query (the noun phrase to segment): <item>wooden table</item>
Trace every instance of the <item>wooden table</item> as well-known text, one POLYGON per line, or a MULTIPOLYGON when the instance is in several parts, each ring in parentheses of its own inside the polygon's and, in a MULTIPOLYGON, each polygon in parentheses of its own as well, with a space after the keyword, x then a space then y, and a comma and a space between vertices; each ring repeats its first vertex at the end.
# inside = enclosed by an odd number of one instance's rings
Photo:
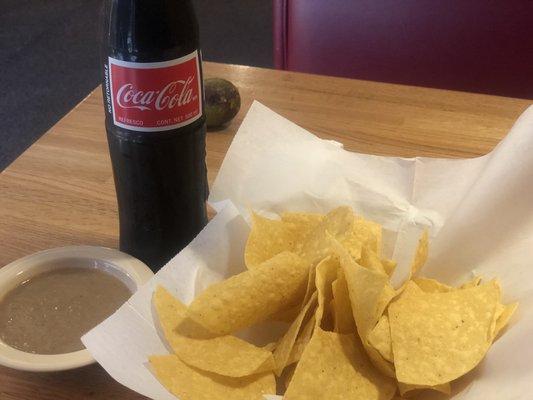
MULTIPOLYGON (((242 110, 226 129, 208 134, 207 155, 210 182, 214 179, 227 149, 251 103, 255 99, 321 137, 343 142, 348 150, 378 154, 405 156, 471 157, 484 154, 495 146, 530 102, 524 100, 335 78, 205 62, 205 75, 228 78, 239 88, 242 98, 242 110)), ((47 248, 75 244, 117 246, 118 218, 112 175, 106 142, 101 92, 98 87, 82 102, 22 155, 0 175, 0 265, 4 265, 22 256, 47 248)), ((99 366, 94 365, 74 371, 45 374, 27 373, 0 367, 0 400, 138 399, 142 397, 114 382, 99 366)))

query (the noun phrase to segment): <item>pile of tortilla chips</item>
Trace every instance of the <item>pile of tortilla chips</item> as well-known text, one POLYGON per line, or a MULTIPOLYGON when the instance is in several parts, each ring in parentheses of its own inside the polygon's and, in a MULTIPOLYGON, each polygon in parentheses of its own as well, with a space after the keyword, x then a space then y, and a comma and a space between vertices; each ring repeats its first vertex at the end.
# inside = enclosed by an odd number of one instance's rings
POLYGON ((429 390, 450 393, 450 382, 472 370, 482 359, 515 310, 517 304, 501 305, 501 289, 495 280, 483 284, 479 278, 456 288, 417 275, 428 255, 428 237, 423 234, 413 261, 410 278, 397 290, 389 282, 396 263, 381 256, 382 231, 379 225, 354 214, 349 207, 340 207, 325 215, 297 213, 284 213, 278 221, 255 215, 244 255, 248 270, 209 287, 187 307, 160 286, 154 294, 154 304, 162 331, 174 354, 150 357, 152 370, 163 385, 182 400, 262 399, 262 394, 283 394, 286 400, 314 399, 385 400, 429 390), (270 320, 286 321, 289 326, 277 342, 259 347, 234 336, 235 332, 270 320))

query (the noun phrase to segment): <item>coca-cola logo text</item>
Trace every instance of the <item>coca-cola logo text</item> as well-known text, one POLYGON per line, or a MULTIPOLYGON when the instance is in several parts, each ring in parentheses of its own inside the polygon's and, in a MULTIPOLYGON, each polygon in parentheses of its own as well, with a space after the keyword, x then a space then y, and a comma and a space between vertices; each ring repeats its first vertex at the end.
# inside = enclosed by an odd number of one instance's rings
POLYGON ((151 90, 145 91, 136 89, 132 83, 127 83, 121 86, 117 93, 117 104, 123 108, 135 108, 143 111, 148 110, 152 110, 152 103, 156 110, 172 109, 176 106, 179 107, 188 104, 196 99, 191 88, 191 84, 194 78, 190 76, 185 80, 179 80, 168 83, 165 87, 160 90, 151 90))
POLYGON ((149 63, 139 63, 120 60, 109 57, 109 70, 112 113, 114 124, 126 129, 149 132, 173 129, 187 125, 198 119, 202 116, 202 95, 200 70, 198 52, 194 50, 191 54, 172 60, 149 63))

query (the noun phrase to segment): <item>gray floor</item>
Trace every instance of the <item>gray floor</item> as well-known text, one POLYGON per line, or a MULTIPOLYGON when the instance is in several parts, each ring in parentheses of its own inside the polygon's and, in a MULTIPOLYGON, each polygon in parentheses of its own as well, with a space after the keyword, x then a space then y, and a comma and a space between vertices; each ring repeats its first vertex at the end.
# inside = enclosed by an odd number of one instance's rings
MULTIPOLYGON (((98 19, 101 0, 0 0, 0 171, 10 163, 99 84, 98 57, 98 19)), ((265 0, 194 0, 200 24, 204 59, 230 63, 270 67, 272 63, 271 1, 265 0)))

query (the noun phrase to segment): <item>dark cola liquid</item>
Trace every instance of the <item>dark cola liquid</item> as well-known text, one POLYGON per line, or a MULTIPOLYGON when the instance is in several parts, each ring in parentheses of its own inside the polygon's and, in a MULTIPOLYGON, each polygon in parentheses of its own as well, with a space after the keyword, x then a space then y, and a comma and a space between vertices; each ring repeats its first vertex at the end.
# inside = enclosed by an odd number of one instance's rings
POLYGON ((203 113, 203 92, 197 22, 191 2, 181 0, 107 0, 104 6, 103 57, 103 88, 107 135, 114 175, 119 210, 120 230, 120 249, 142 260, 155 271, 191 241, 207 223, 206 202, 208 191, 205 160, 205 117, 203 113), (163 62, 181 63, 180 58, 197 54, 195 59, 189 62, 189 66, 174 73, 173 66, 146 70, 141 68, 163 62), (148 131, 138 130, 144 126, 151 126, 148 131), (110 58, 120 65, 111 65, 110 58), (185 125, 173 128, 177 124, 185 125))

